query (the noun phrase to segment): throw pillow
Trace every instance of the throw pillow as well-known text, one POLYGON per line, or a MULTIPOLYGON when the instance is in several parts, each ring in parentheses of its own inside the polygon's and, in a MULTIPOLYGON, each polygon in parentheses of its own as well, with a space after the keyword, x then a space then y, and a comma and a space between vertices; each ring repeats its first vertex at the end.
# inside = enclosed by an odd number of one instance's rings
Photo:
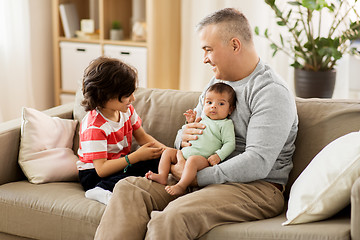
POLYGON ((23 171, 29 182, 37 184, 42 183, 58 181, 70 181, 77 180, 78 173, 77 171, 76 164, 77 158, 72 150, 73 140, 74 135, 77 124, 77 121, 55 117, 51 117, 37 110, 29 108, 23 108, 22 114, 21 137, 19 155, 19 164, 23 171))
POLYGON ((360 175, 360 132, 352 132, 341 137, 330 143, 317 154, 310 163, 295 181, 290 191, 287 214, 286 213, 287 221, 282 224, 284 225, 304 223, 322 220, 332 216, 349 204, 350 200, 351 188, 354 182, 360 175))

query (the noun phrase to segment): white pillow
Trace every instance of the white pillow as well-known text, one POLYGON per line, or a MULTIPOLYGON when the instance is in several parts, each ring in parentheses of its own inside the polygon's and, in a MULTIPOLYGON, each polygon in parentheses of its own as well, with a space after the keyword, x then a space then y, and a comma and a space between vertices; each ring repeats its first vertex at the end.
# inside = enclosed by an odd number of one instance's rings
POLYGON ((287 214, 286 213, 287 221, 282 224, 284 225, 304 223, 322 220, 332 216, 349 204, 350 198, 351 188, 354 182, 360 175, 360 132, 352 132, 337 139, 330 143, 318 153, 296 180, 293 185, 290 191, 287 214))
POLYGON ((51 117, 37 110, 29 108, 23 108, 22 115, 21 136, 19 156, 19 164, 29 181, 35 184, 58 181, 70 181, 77 180, 78 172, 76 166, 76 162, 78 159, 72 150, 74 133, 77 125, 77 121, 55 117, 51 117))

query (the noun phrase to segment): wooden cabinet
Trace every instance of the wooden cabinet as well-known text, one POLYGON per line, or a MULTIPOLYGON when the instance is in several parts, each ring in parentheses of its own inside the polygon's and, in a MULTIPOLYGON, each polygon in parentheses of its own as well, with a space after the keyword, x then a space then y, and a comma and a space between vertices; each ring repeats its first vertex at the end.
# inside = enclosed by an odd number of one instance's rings
POLYGON ((98 44, 101 50, 101 55, 104 55, 104 50, 108 45, 115 46, 122 46, 146 48, 147 56, 146 86, 150 88, 179 89, 180 41, 180 0, 52 0, 52 6, 53 22, 54 76, 55 100, 56 105, 61 104, 61 96, 65 95, 66 97, 74 95, 76 91, 70 91, 63 88, 62 77, 62 58, 60 46, 61 42, 67 42, 83 44, 98 44), (78 38, 66 38, 59 10, 59 5, 73 2, 75 4, 79 19, 91 19, 95 20, 99 35, 98 39, 90 39, 86 40, 78 38), (132 19, 134 12, 138 12, 139 1, 145 3, 145 8, 147 36, 146 41, 135 41, 131 40, 132 19), (120 21, 124 32, 124 40, 116 41, 110 40, 110 30, 114 20, 120 21))

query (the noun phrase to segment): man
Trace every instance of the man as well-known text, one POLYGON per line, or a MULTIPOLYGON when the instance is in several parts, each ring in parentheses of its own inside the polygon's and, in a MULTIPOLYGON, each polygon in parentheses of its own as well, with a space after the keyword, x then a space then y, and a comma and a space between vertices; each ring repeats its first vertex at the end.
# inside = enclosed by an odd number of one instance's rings
MULTIPOLYGON (((197 239, 216 226, 226 223, 248 221, 268 218, 278 215, 283 210, 284 200, 282 193, 292 166, 292 157, 297 130, 298 121, 294 97, 286 85, 274 71, 259 59, 253 43, 251 28, 245 16, 237 10, 228 8, 220 10, 204 18, 198 25, 197 29, 204 54, 204 62, 211 65, 215 75, 208 85, 222 81, 233 87, 237 95, 236 109, 231 116, 235 126, 236 142, 236 149, 225 161, 217 165, 199 171, 193 185, 201 188, 178 199, 166 193, 163 186, 143 178, 128 178, 118 183, 97 231, 96 239, 197 239)), ((189 145, 189 140, 195 140, 204 126, 197 122, 185 125, 179 132, 175 143, 177 147, 189 145)), ((178 164, 172 167, 172 174, 179 179, 185 162, 179 158, 178 164)), ((204 93, 203 93, 195 110, 201 114, 204 93)))

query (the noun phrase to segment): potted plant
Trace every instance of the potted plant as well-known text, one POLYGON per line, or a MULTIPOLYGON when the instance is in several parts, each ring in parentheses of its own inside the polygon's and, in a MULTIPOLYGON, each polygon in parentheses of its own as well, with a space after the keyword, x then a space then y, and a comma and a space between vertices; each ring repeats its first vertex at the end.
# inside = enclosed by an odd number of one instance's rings
MULTIPOLYGON (((279 39, 275 41, 267 28, 262 35, 272 43, 270 45, 273 50, 273 57, 280 50, 289 56, 294 62, 290 65, 295 68, 295 90, 297 96, 306 98, 315 97, 331 98, 334 90, 336 75, 335 67, 339 59, 347 52, 357 53, 350 46, 350 41, 360 38, 359 25, 360 16, 355 8, 358 0, 347 1, 349 0, 296 0, 287 2, 288 10, 281 10, 275 0, 264 0, 274 10, 277 20, 277 24, 282 27, 287 28, 288 36, 279 35, 279 39), (322 17, 326 10, 332 17, 332 22, 329 29, 322 29, 322 17), (349 19, 349 13, 353 13, 356 17, 355 22, 349 19)), ((260 35, 258 27, 255 27, 255 34, 260 35)))
POLYGON ((110 39, 113 40, 123 40, 124 36, 123 38, 123 31, 121 23, 118 21, 116 20, 112 22, 112 27, 110 31, 110 39))

